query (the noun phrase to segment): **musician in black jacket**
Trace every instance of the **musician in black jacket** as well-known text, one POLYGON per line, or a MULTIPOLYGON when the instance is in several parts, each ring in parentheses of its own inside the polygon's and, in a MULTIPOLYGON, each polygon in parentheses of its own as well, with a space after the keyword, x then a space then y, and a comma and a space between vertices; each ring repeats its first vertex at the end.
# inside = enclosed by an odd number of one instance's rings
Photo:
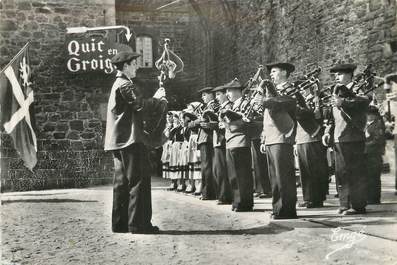
POLYGON ((364 161, 365 136, 364 131, 369 100, 367 97, 355 95, 352 91, 354 83, 352 82, 354 70, 356 69, 356 65, 352 64, 339 64, 331 68, 330 72, 335 74, 335 83, 332 101, 332 114, 334 122, 327 128, 323 137, 325 142, 329 142, 333 139, 335 151, 335 176, 338 180, 339 184, 338 190, 340 203, 340 207, 338 213, 345 215, 356 214, 364 214, 366 211, 367 198, 366 191, 366 175, 364 161))
POLYGON ((220 105, 218 112, 216 117, 213 118, 219 123, 212 123, 215 125, 213 135, 214 156, 213 163, 213 172, 215 179, 217 183, 217 192, 218 204, 231 204, 232 200, 232 194, 231 187, 229 181, 227 172, 226 157, 226 147, 225 130, 225 126, 220 117, 220 113, 225 110, 232 108, 233 103, 227 99, 226 92, 226 87, 222 86, 218 86, 213 89, 216 99, 220 105))
POLYGON ((278 62, 276 63, 268 64, 267 67, 270 72, 270 76, 275 86, 275 91, 271 91, 268 86, 263 106, 265 108, 264 115, 261 151, 266 151, 268 162, 269 173, 272 190, 273 219, 281 219, 296 218, 296 208, 297 194, 295 180, 296 180, 294 163, 293 148, 296 132, 296 119, 295 115, 296 107, 296 100, 290 96, 280 96, 280 91, 291 85, 288 81, 289 74, 294 71, 295 67, 289 63, 278 62))
POLYGON ((380 114, 378 108, 374 106, 370 106, 368 111, 367 118, 367 122, 365 130, 365 135, 366 139, 365 144, 365 155, 366 161, 365 161, 367 173, 367 195, 367 204, 380 204, 381 194, 381 174, 383 166, 382 156, 384 155, 385 151, 385 128, 384 124, 383 119, 380 114))
MULTIPOLYGON (((245 114, 251 117, 246 117, 249 121, 249 126, 248 131, 251 141, 252 166, 253 170, 254 180, 254 197, 263 198, 271 198, 271 187, 269 175, 268 171, 268 167, 266 154, 261 152, 261 137, 263 129, 263 112, 263 108, 259 108, 262 112, 258 112, 257 107, 262 104, 257 104, 251 99, 249 111, 250 110, 252 111, 245 114)), ((262 88, 258 87, 253 89, 252 93, 256 93, 256 97, 262 97, 262 102, 265 92, 262 88)))
MULTIPOLYGON (((213 131, 209 124, 209 120, 201 116, 200 118, 196 120, 189 123, 188 127, 194 129, 199 128, 198 135, 197 144, 200 151, 202 184, 201 191, 201 200, 212 200, 216 199, 216 184, 213 173, 212 169, 213 151, 213 131)), ((212 91, 213 87, 206 87, 198 91, 201 93, 203 102, 205 106, 203 110, 204 111, 208 109, 212 110, 216 108, 216 104, 213 92, 212 91)))
POLYGON ((328 166, 326 148, 321 142, 322 132, 322 122, 321 117, 316 117, 315 110, 310 103, 304 99, 308 97, 309 89, 306 89, 302 95, 299 91, 295 96, 297 97, 297 123, 296 146, 303 196, 303 202, 298 203, 298 207, 314 208, 323 206, 323 201, 325 201, 328 188, 328 166))
POLYGON ((225 85, 228 98, 233 104, 231 110, 227 110, 222 113, 225 124, 226 132, 225 131, 226 143, 226 160, 228 171, 228 176, 232 190, 233 197, 232 210, 237 212, 250 211, 253 209, 253 180, 251 164, 250 138, 248 135, 247 126, 246 122, 243 121, 241 113, 248 101, 242 97, 242 91, 243 88, 237 78, 225 85))

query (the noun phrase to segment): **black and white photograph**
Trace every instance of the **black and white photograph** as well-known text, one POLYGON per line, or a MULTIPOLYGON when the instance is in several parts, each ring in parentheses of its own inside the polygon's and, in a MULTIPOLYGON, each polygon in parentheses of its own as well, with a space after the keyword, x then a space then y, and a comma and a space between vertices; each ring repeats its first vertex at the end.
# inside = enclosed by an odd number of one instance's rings
POLYGON ((313 264, 352 265, 397 264, 397 0, 0 0, 0 265, 183 265, 188 264, 223 265, 301 265, 313 264))

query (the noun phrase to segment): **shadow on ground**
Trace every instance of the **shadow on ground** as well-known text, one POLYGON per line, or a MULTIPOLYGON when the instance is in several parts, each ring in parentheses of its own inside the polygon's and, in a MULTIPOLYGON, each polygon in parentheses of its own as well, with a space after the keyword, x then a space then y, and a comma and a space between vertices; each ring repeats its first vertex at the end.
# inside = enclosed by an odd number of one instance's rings
POLYGON ((273 234, 277 234, 294 230, 293 228, 284 227, 273 224, 269 224, 269 225, 252 228, 247 229, 231 230, 161 230, 159 234, 168 235, 260 235, 273 234))
POLYGON ((72 202, 73 203, 97 202, 99 201, 93 200, 85 200, 67 199, 28 199, 24 200, 5 200, 1 201, 2 206, 3 204, 20 203, 68 203, 72 202))

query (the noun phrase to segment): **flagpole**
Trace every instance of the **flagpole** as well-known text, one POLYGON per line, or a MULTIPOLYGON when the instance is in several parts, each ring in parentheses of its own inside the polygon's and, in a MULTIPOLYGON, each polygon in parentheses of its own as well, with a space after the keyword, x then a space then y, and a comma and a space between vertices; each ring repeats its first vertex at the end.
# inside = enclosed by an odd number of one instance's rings
POLYGON ((26 48, 30 43, 30 41, 28 41, 23 47, 13 58, 0 72, 1 73, 3 73, 7 67, 9 67, 16 59, 26 48))

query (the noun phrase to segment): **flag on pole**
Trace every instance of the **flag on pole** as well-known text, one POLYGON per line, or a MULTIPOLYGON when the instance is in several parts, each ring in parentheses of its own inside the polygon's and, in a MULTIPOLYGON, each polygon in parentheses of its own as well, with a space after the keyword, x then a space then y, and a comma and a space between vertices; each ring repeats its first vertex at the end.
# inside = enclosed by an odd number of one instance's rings
POLYGON ((26 167, 32 171, 37 162, 37 141, 33 122, 34 118, 32 108, 34 99, 30 79, 31 70, 30 69, 28 52, 29 44, 28 42, 13 59, 8 64, 0 73, 0 130, 9 134, 13 140, 14 146, 19 155, 22 159, 26 167))

